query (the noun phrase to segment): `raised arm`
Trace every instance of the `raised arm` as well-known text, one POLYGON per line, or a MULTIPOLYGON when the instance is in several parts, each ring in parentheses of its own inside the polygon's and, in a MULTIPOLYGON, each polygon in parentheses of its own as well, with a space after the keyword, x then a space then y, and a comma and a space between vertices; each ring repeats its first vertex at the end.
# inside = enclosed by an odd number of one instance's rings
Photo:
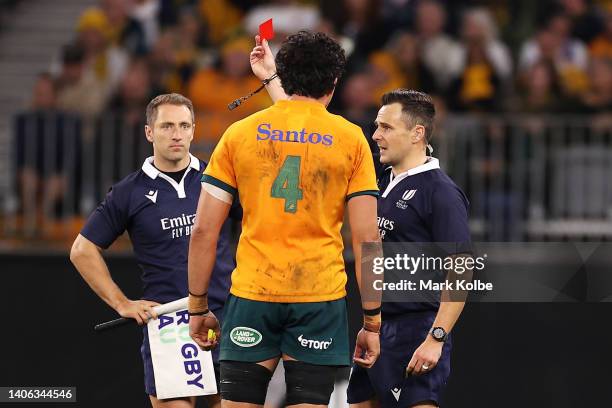
MULTIPOLYGON (((273 54, 266 39, 262 41, 258 34, 255 38, 256 44, 250 55, 250 62, 253 73, 262 81, 270 77, 276 73, 276 67, 273 54)), ((278 77, 270 81, 266 86, 266 90, 274 103, 275 101, 289 99, 282 88, 280 79, 278 77)))

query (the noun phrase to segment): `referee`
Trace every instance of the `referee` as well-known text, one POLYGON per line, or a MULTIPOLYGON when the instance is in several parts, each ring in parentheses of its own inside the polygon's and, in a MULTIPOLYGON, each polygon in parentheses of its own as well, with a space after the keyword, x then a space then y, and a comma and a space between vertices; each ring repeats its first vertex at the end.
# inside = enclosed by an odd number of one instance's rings
MULTIPOLYGON (((187 296, 187 258, 189 241, 201 188, 200 179, 206 164, 188 153, 195 129, 193 107, 190 100, 179 94, 166 94, 155 97, 147 106, 145 134, 153 149, 153 156, 146 159, 140 169, 112 186, 105 199, 91 215, 72 246, 70 258, 75 267, 94 292, 121 316, 134 319, 141 325, 156 317, 152 307, 160 303, 167 303, 187 296), (112 244, 124 231, 128 231, 141 272, 143 291, 142 299, 128 299, 112 279, 101 252, 112 244)), ((223 225, 215 257, 214 276, 209 289, 210 308, 219 316, 223 316, 222 310, 229 288, 229 278, 235 262, 230 246, 230 221, 223 225)), ((195 397, 162 401, 156 397, 155 382, 146 326, 141 351, 144 364, 145 388, 154 408, 194 408, 195 397)), ((219 395, 207 396, 208 407, 220 407, 219 395)), ((236 205, 229 211, 234 218, 240 218, 240 208, 236 205)), ((213 357, 218 372, 218 353, 214 352, 213 357)))
MULTIPOLYGON (((470 252, 470 237, 468 225, 468 202, 466 196, 440 168, 438 160, 426 154, 432 137, 435 111, 430 95, 413 90, 397 89, 384 95, 376 120, 376 129, 373 138, 380 150, 380 163, 387 166, 378 181, 381 194, 378 200, 378 224, 383 243, 432 243, 445 247, 443 256, 460 257, 470 252)), ((348 400, 352 407, 366 408, 378 406, 398 408, 413 407, 426 408, 438 406, 450 372, 451 331, 464 307, 464 301, 431 301, 427 302, 384 302, 382 308, 383 323, 381 331, 381 357, 369 371, 354 365, 348 388, 348 400)))

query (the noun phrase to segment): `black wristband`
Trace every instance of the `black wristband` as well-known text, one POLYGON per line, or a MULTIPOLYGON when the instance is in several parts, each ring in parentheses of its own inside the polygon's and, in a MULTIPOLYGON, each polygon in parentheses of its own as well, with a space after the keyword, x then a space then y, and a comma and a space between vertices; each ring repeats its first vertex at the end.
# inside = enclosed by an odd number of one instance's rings
POLYGON ((206 310, 199 312, 188 312, 188 315, 191 316, 200 316, 205 315, 209 313, 209 309, 206 309, 206 310))
POLYGON ((371 309, 363 309, 363 311, 364 315, 369 316, 375 316, 381 313, 381 307, 377 307, 379 308, 371 309))
POLYGON ((198 295, 193 293, 189 291, 188 290, 189 295, 196 297, 203 297, 207 296, 207 292, 203 293, 205 294, 198 295))
POLYGON ((265 86, 269 84, 272 80, 278 77, 277 73, 274 73, 273 75, 268 78, 263 80, 262 83, 265 86))

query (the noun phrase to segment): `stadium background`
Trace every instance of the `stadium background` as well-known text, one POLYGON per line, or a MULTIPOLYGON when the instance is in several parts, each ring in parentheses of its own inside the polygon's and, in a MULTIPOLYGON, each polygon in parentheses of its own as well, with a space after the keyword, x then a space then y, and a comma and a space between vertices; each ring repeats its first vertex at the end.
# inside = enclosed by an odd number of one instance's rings
MULTIPOLYGON (((340 40, 350 58, 330 109, 360 125, 369 139, 381 93, 400 86, 424 90, 435 96, 438 115, 434 154, 471 200, 471 229, 475 241, 609 241, 612 235, 612 2, 603 0, 485 1, 348 0, 328 1, 149 0, 0 0, 0 274, 0 297, 6 314, 1 339, 0 385, 77 385, 79 406, 145 405, 137 329, 127 327, 108 334, 93 335, 92 324, 114 317, 112 312, 87 288, 69 262, 67 252, 82 223, 113 182, 138 168, 150 151, 143 134, 144 108, 152 96, 164 92, 181 92, 193 100, 198 114, 193 152, 206 160, 226 125, 271 103, 261 94, 229 113, 226 104, 258 86, 247 60, 257 24, 273 16, 278 39, 301 28, 324 31, 340 40)), ((609 367, 612 362, 609 304, 580 302, 547 304, 469 304, 455 331, 454 365, 445 407, 533 406, 577 407, 612 404, 609 367)), ((121 239, 106 256, 117 281, 133 297, 139 294, 138 269, 130 254, 128 239, 121 239)), ((359 324, 353 283, 350 289, 353 333, 359 324)), ((347 269, 352 272, 351 253, 346 253, 347 269)))

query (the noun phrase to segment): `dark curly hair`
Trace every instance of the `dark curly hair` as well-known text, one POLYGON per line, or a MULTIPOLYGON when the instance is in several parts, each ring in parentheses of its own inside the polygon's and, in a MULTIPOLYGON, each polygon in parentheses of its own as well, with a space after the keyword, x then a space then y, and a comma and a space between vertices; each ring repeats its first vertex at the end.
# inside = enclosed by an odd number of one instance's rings
POLYGON ((298 95, 315 98, 319 98, 331 92, 335 86, 335 80, 340 78, 344 70, 346 62, 344 51, 338 43, 325 34, 320 32, 314 33, 306 31, 301 31, 290 36, 284 41, 280 50, 277 54, 275 60, 278 74, 284 90, 287 95, 298 95))

